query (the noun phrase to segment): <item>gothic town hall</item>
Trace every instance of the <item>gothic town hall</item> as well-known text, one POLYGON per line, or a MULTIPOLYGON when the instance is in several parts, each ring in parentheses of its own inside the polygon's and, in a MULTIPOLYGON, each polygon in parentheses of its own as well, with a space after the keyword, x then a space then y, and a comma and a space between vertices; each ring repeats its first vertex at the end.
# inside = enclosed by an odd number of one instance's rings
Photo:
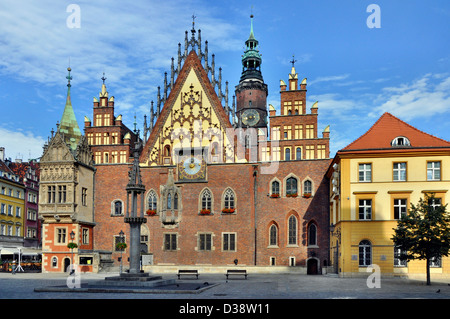
POLYGON ((261 54, 252 23, 243 54, 241 78, 235 81, 234 94, 229 94, 228 82, 222 83, 221 69, 215 70, 214 55, 208 56, 208 42, 202 43, 201 34, 193 22, 191 31, 186 31, 184 45, 178 44, 178 58, 172 58, 172 69, 165 74, 163 87, 159 87, 155 103, 151 103, 150 114, 145 116, 143 130, 131 129, 123 124, 122 115, 115 113, 113 92, 108 92, 104 77, 99 95, 93 99, 93 115, 84 117, 84 135, 77 124, 70 95, 72 75, 69 67, 67 100, 60 123, 45 148, 41 160, 40 215, 43 220, 42 272, 64 272, 71 263, 79 264, 82 271, 97 272, 119 266, 122 255, 123 268, 127 269, 127 249, 117 243, 129 243, 129 226, 123 222, 132 208, 127 186, 131 164, 138 157, 141 178, 145 191, 137 203, 137 209, 144 219, 140 231, 141 268, 145 271, 186 268, 219 269, 223 267, 246 267, 255 269, 291 269, 301 273, 318 274, 329 265, 329 182, 325 175, 330 164, 329 151, 329 127, 318 133, 318 104, 306 105, 307 80, 297 73, 294 62, 280 83, 279 115, 274 106, 267 104, 268 87, 264 80, 261 54))

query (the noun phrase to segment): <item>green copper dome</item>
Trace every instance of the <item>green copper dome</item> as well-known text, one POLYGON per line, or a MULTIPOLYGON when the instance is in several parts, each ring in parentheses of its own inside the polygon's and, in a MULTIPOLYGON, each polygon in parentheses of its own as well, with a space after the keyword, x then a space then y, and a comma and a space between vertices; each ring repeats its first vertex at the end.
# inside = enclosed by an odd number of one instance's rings
POLYGON ((258 49, 258 40, 255 38, 253 30, 253 15, 251 15, 251 27, 250 34, 249 38, 245 41, 246 47, 242 59, 243 71, 242 69, 241 81, 247 79, 256 79, 263 80, 260 68, 262 61, 261 56, 258 49))
POLYGON ((64 134, 65 142, 70 145, 71 149, 75 150, 82 135, 75 116, 71 102, 70 90, 71 86, 70 81, 72 78, 70 74, 71 70, 69 66, 68 70, 69 74, 66 78, 68 79, 68 87, 66 103, 62 117, 60 123, 58 130, 64 134))

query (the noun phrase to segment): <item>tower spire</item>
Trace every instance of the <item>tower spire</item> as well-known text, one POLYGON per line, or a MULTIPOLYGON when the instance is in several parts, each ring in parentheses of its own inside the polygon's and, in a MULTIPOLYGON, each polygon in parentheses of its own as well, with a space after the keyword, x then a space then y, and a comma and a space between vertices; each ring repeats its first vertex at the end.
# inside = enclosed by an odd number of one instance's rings
POLYGON ((60 123, 59 128, 58 126, 58 131, 64 133, 66 143, 68 143, 73 151, 75 150, 79 141, 81 137, 81 132, 78 125, 73 109, 71 102, 71 97, 70 93, 71 83, 72 77, 70 73, 72 69, 69 67, 67 68, 68 74, 66 78, 68 81, 67 88, 68 86, 67 94, 66 103, 60 123))

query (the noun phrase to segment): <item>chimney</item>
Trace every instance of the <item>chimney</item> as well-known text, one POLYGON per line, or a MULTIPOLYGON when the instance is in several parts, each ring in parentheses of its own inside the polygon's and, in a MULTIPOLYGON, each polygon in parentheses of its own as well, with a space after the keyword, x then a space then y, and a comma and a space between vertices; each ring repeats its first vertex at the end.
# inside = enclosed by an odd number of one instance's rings
POLYGON ((0 147, 0 160, 3 161, 5 160, 5 149, 4 147, 0 147))

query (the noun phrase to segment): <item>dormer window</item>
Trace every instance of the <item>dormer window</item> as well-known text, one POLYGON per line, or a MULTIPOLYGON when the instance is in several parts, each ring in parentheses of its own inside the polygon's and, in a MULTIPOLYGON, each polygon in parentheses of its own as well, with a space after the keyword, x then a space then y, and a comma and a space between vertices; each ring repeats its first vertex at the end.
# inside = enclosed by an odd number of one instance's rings
POLYGON ((394 138, 391 143, 391 146, 394 147, 400 147, 411 146, 410 141, 409 142, 408 138, 401 136, 394 138))

